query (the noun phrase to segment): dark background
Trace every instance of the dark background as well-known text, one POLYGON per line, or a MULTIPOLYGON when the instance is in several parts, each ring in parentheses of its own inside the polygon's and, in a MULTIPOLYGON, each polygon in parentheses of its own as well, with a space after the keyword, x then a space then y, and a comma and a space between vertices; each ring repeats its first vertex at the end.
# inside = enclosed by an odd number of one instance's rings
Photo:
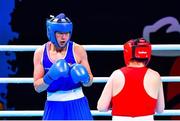
MULTIPOLYGON (((151 25, 163 17, 172 16, 180 21, 179 13, 180 9, 178 0, 169 1, 157 0, 120 0, 115 1, 93 0, 86 1, 84 0, 16 0, 15 5, 15 9, 12 15, 11 25, 13 30, 19 33, 19 38, 8 44, 15 45, 41 45, 48 41, 47 39, 45 22, 49 15, 56 15, 63 11, 73 22, 73 29, 72 40, 83 45, 89 45, 94 44, 98 45, 121 44, 130 39, 140 37, 142 36, 143 28, 147 25, 151 25)), ((8 84, 8 108, 12 107, 16 110, 43 110, 44 103, 46 96, 46 92, 39 94, 34 91, 33 84, 8 84)), ((124 62, 122 52, 88 52, 88 58, 94 77, 108 77, 114 70, 123 66, 124 62)), ((16 52, 17 60, 12 65, 19 67, 17 74, 10 77, 33 77, 33 52, 16 52)), ((170 76, 170 72, 174 62, 177 57, 162 57, 152 56, 152 58, 149 67, 159 72, 161 76, 170 76)), ((176 33, 164 34, 167 27, 165 27, 151 35, 154 44, 162 44, 171 43, 180 44, 180 34, 176 33)), ((105 84, 94 84, 88 88, 84 88, 84 92, 89 100, 89 104, 92 110, 96 110, 97 101, 105 84)), ((179 94, 176 95, 176 99, 168 103, 167 94, 168 90, 167 89, 168 83, 164 83, 164 87, 166 100, 166 109, 173 109, 175 105, 179 105, 179 94)), ((93 117, 96 119, 109 119, 112 117, 93 117)), ((173 117, 156 117, 156 119, 169 119, 173 117)), ((41 119, 41 117, 37 117, 33 119, 41 119)))

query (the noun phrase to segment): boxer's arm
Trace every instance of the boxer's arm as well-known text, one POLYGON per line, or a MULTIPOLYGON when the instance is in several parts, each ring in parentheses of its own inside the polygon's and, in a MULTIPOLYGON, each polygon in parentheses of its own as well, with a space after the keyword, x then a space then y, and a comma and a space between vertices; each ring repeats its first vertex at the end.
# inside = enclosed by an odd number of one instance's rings
POLYGON ((48 85, 44 83, 43 77, 44 75, 44 70, 43 66, 41 62, 41 60, 43 53, 43 47, 41 47, 37 49, 34 54, 34 60, 33 58, 34 66, 34 71, 33 75, 34 81, 34 87, 36 91, 40 93, 41 92, 47 89, 48 87, 48 85))
POLYGON ((157 113, 162 113, 164 111, 165 107, 164 95, 163 86, 162 82, 160 82, 160 88, 159 88, 157 101, 156 110, 157 113))
POLYGON ((85 84, 82 85, 85 86, 91 86, 93 82, 93 75, 91 71, 88 59, 87 53, 85 49, 80 45, 76 44, 75 47, 75 51, 76 59, 79 60, 78 63, 83 65, 87 70, 88 74, 90 78, 90 79, 89 83, 85 84))
POLYGON ((113 76, 115 75, 114 72, 113 72, 109 78, 104 88, 100 97, 98 101, 97 106, 98 111, 103 111, 101 112, 105 111, 108 111, 111 105, 111 101, 113 94, 113 82, 115 77, 113 76))

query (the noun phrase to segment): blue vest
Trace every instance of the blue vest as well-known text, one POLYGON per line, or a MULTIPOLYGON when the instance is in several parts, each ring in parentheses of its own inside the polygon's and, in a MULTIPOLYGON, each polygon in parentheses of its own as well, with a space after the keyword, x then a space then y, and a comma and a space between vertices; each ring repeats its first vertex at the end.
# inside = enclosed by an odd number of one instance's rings
MULTIPOLYGON (((82 85, 79 83, 75 84, 72 79, 70 75, 67 77, 61 77, 53 82, 53 83, 50 84, 47 90, 49 92, 53 92, 61 90, 64 91, 71 90, 79 87, 82 85)), ((74 42, 70 41, 67 46, 67 50, 64 60, 65 58, 66 62, 70 64, 70 65, 76 63, 75 58, 73 52, 73 43, 74 42)), ((43 55, 43 61, 42 59, 43 66, 45 70, 45 75, 49 70, 49 69, 52 65, 53 64, 50 60, 48 56, 47 48, 48 44, 47 42, 45 45, 45 47, 43 55)))

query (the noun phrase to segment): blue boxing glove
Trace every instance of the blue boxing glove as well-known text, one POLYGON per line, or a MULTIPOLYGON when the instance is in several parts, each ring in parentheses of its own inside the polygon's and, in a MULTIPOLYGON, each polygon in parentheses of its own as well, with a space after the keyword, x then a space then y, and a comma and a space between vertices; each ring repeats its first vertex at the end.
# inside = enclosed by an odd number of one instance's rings
POLYGON ((74 82, 75 83, 82 82, 84 84, 88 84, 90 80, 90 79, 87 69, 81 64, 73 64, 71 68, 70 72, 72 79, 74 82))
POLYGON ((45 80, 43 81, 47 84, 51 84, 54 80, 56 80, 60 77, 66 77, 69 73, 69 68, 70 68, 68 64, 64 59, 61 59, 57 61, 57 62, 53 64, 49 70, 45 75, 43 79, 45 80))

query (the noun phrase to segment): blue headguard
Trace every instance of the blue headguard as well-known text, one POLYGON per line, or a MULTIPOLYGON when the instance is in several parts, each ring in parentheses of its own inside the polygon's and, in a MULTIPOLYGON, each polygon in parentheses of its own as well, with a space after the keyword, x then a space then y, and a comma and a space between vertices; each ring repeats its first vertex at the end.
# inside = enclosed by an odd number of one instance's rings
POLYGON ((56 46, 54 47, 60 48, 64 48, 70 40, 71 34, 72 36, 72 31, 73 25, 69 18, 65 16, 65 14, 63 13, 61 13, 57 16, 47 20, 46 22, 47 30, 47 36, 50 41, 56 46), (55 36, 55 32, 66 33, 68 33, 69 31, 70 35, 69 39, 64 46, 59 45, 55 36))

